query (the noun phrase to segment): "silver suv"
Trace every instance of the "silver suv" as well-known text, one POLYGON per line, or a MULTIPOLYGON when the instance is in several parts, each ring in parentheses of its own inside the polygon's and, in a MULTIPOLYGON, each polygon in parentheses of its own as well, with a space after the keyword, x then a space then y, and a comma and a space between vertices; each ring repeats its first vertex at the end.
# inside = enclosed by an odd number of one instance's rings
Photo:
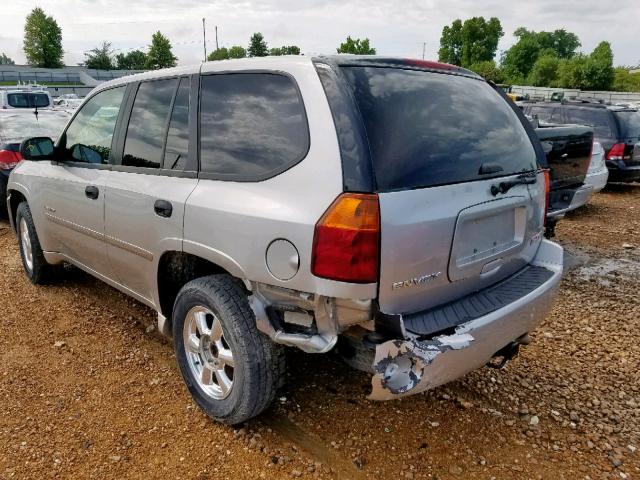
POLYGON ((25 160, 12 173, 8 188, 10 216, 19 240, 24 269, 34 284, 54 279, 59 263, 71 263, 157 310, 159 330, 172 336, 179 368, 195 401, 213 418, 232 425, 257 415, 269 405, 284 377, 284 345, 323 354, 335 349, 352 364, 372 373, 372 399, 391 399, 439 386, 489 362, 499 367, 509 360, 547 312, 562 273, 563 248, 542 238, 548 187, 542 148, 524 115, 494 87, 466 69, 431 62, 373 57, 285 57, 224 61, 130 76, 99 85, 86 99, 55 144, 49 138, 31 138, 20 145, 25 160))

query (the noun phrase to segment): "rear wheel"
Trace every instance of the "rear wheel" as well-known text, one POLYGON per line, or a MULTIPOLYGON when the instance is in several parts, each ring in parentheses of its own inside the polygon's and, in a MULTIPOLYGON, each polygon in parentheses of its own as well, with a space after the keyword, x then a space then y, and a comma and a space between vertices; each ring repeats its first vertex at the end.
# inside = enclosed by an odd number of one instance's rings
POLYGON ((18 205, 15 219, 20 248, 20 252, 24 270, 30 281, 35 284, 44 284, 50 282, 54 275, 55 267, 46 262, 35 228, 29 206, 27 202, 23 202, 18 205))
POLYGON ((175 302, 172 322, 174 346, 179 367, 189 390, 197 404, 211 417, 226 424, 237 424, 256 416, 270 405, 284 376, 284 349, 257 330, 255 317, 249 306, 246 294, 238 283, 229 275, 214 275, 191 281, 182 288, 175 302))

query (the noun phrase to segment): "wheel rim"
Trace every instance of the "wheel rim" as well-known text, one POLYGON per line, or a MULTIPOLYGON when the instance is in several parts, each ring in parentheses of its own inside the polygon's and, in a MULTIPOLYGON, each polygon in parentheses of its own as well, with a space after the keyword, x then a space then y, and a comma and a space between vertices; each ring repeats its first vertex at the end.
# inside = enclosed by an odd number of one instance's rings
POLYGON ((183 330, 183 340, 188 364, 195 380, 204 393, 215 400, 225 399, 232 391, 234 374, 234 359, 232 351, 228 343, 225 339, 220 320, 212 311, 205 307, 198 306, 193 308, 187 313, 183 330))
POLYGON ((27 224, 23 217, 20 221, 20 234, 23 257, 27 268, 30 273, 33 268, 33 255, 31 241, 27 224))

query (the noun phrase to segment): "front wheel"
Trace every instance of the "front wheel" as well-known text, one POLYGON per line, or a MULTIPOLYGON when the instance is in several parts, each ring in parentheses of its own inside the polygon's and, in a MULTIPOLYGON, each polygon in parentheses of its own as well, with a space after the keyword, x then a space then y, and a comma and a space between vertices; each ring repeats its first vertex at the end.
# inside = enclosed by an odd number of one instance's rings
POLYGON ((283 349, 257 330, 255 316, 250 308, 246 294, 235 280, 227 275, 214 275, 191 281, 180 290, 174 306, 172 326, 175 352, 181 373, 194 400, 210 417, 227 424, 237 424, 256 416, 270 405, 284 376, 284 362, 283 349))
POLYGON ((20 252, 24 270, 30 281, 34 284, 44 284, 50 282, 53 276, 54 270, 54 266, 48 263, 45 258, 38 238, 30 209, 26 201, 19 204, 16 213, 16 228, 19 241, 20 252))

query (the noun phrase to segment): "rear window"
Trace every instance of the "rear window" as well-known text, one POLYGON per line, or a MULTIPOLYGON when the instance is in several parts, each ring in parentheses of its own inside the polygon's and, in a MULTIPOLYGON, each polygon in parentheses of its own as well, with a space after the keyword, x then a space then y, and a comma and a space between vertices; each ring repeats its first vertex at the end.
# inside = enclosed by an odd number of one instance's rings
POLYGON ((611 127, 609 112, 605 109, 567 108, 567 115, 571 123, 594 127, 594 135, 598 138, 611 138, 613 135, 611 127))
POLYGON ((614 113, 620 124, 622 137, 627 139, 632 138, 640 137, 640 112, 636 111, 622 111, 614 113))
POLYGON ((271 177, 280 173, 302 160, 309 148, 309 136, 304 107, 296 85, 290 77, 281 74, 261 73, 232 73, 206 75, 201 78, 200 119, 201 172, 221 179, 255 181, 271 177))
POLYGON ((536 152, 520 120, 506 101, 485 82, 461 76, 391 68, 361 67, 342 67, 343 72, 352 87, 367 133, 378 189, 385 191, 425 187, 470 181, 534 170, 536 166, 536 152), (492 164, 502 170, 492 175, 480 175, 481 165, 492 164))
POLYGON ((560 107, 536 106, 532 106, 529 111, 531 115, 535 115, 541 122, 550 123, 563 123, 561 111, 560 107))
POLYGON ((9 106, 16 108, 44 108, 49 106, 49 97, 43 93, 11 93, 7 95, 7 99, 9 106))

